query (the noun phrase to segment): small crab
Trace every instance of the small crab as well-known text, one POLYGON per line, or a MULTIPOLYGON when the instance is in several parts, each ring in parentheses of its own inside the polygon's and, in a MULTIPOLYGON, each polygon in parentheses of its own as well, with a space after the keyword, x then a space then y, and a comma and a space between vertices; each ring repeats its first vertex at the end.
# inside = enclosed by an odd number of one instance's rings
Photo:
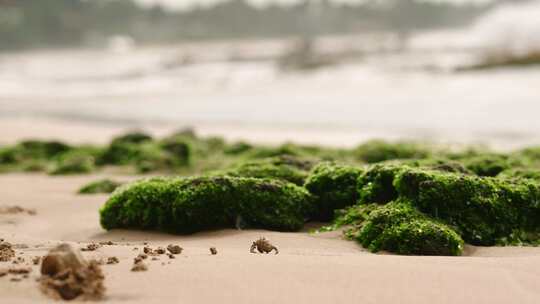
POLYGON ((265 253, 267 254, 275 250, 275 254, 278 254, 279 252, 278 248, 271 244, 269 241, 264 238, 260 238, 252 243, 250 250, 251 253, 256 253, 255 249, 261 253, 265 253))

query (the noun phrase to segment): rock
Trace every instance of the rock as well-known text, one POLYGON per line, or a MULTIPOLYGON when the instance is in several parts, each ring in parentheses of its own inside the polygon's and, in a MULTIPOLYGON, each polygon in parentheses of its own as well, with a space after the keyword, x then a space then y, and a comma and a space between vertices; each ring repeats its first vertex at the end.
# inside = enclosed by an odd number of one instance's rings
POLYGON ((119 263, 119 259, 116 257, 109 257, 107 260, 107 264, 117 264, 119 263))
POLYGON ((175 245, 171 244, 167 246, 167 250, 172 254, 181 254, 183 250, 183 248, 177 245, 175 245))

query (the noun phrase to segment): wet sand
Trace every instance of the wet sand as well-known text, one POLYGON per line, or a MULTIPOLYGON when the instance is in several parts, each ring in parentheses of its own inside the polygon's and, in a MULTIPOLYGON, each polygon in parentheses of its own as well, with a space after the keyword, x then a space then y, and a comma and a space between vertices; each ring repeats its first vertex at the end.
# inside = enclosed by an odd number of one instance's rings
MULTIPOLYGON (((75 194, 76 190, 86 182, 104 176, 53 177, 37 174, 0 174, 0 206, 16 205, 37 211, 34 216, 26 213, 0 214, 0 237, 16 245, 16 252, 29 262, 33 256, 45 254, 48 249, 61 242, 68 242, 79 248, 93 242, 113 241, 115 245, 101 247, 95 251, 82 253, 87 258, 105 259, 114 255, 120 259, 120 264, 102 266, 106 276, 107 297, 105 301, 109 303, 150 303, 168 301, 187 303, 438 303, 537 303, 540 298, 540 248, 493 248, 468 247, 464 257, 410 257, 368 253, 353 242, 342 240, 338 232, 315 235, 305 232, 289 233, 225 230, 185 236, 129 231, 103 231, 99 225, 97 209, 107 200, 107 195, 84 196, 75 194), (134 257, 141 253, 146 241, 150 247, 165 246, 172 243, 183 247, 184 251, 173 260, 162 254, 157 261, 147 260, 148 272, 130 272, 134 257), (250 242, 263 235, 281 250, 278 255, 249 254, 250 242), (209 247, 217 247, 218 255, 211 256, 209 247)), ((35 281, 39 274, 38 266, 34 266, 30 278, 14 283, 5 277, 0 279, 0 294, 6 303, 44 302, 48 300, 40 292, 35 281)), ((12 263, 0 263, 0 268, 9 267, 12 263)), ((121 180, 128 180, 135 177, 115 177, 121 180)))

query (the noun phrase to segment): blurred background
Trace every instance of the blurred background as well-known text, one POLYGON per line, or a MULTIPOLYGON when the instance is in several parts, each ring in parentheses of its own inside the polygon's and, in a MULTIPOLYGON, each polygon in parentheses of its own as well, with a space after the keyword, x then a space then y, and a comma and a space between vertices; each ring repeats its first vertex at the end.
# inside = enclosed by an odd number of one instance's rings
POLYGON ((66 138, 77 141, 87 141, 125 129, 141 128, 159 133, 180 127, 193 127, 202 134, 220 135, 228 139, 275 143, 286 141, 344 146, 352 146, 371 138, 420 140, 449 143, 482 143, 506 150, 540 142, 540 0, 494 0, 490 1, 444 0, 228 0, 0 0, 0 143, 26 137, 66 138))

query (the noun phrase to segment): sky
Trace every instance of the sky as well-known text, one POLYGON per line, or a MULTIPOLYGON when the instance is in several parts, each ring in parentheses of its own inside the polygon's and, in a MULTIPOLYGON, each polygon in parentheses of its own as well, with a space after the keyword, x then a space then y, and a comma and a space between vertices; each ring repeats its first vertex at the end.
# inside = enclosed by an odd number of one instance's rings
MULTIPOLYGON (((146 5, 150 5, 158 3, 163 5, 169 8, 176 9, 184 9, 192 7, 194 5, 211 5, 225 0, 135 0, 138 2, 146 5)), ((247 0, 256 5, 264 6, 265 4, 272 3, 288 4, 298 2, 302 0, 247 0)), ((453 2, 455 3, 488 2, 492 0, 424 0, 422 1, 437 2, 453 2)), ((349 3, 359 3, 367 0, 330 0, 334 2, 349 3)))

